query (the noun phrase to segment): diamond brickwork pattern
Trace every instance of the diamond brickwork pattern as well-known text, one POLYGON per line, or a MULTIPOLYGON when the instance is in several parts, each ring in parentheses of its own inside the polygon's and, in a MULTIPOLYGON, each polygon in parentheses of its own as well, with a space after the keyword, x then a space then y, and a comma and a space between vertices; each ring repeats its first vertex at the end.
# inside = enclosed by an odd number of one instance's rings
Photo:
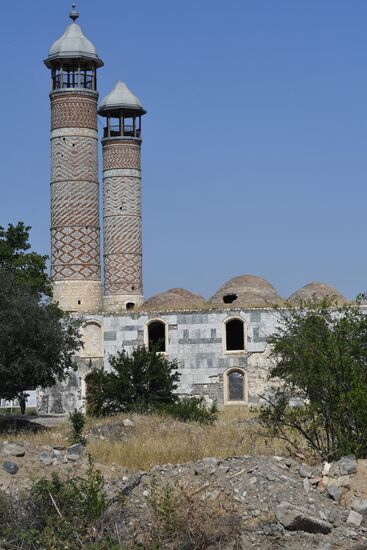
POLYGON ((85 137, 59 137, 51 141, 52 182, 59 181, 77 180, 98 181, 98 143, 96 139, 85 137))
POLYGON ((140 178, 124 176, 122 177, 112 177, 104 179, 104 187, 103 191, 104 195, 104 216, 119 216, 123 215, 134 216, 141 216, 141 187, 140 178))
POLYGON ((54 280, 73 279, 81 279, 100 280, 100 260, 99 237, 99 227, 92 227, 70 226, 68 227, 59 227, 51 229, 51 248, 52 252, 51 261, 52 268, 51 275, 54 280))
POLYGON ((85 93, 75 93, 67 92, 63 94, 59 93, 51 95, 51 129, 76 127, 77 128, 88 128, 97 130, 97 95, 93 96, 85 93))
POLYGON ((129 143, 112 143, 110 144, 105 144, 103 152, 103 169, 105 170, 125 168, 136 169, 140 170, 141 165, 140 160, 140 145, 137 145, 129 143))
POLYGON ((75 226, 80 225, 95 226, 99 225, 98 211, 99 195, 99 188, 98 183, 94 182, 76 181, 78 182, 56 182, 51 185, 51 213, 52 217, 51 222, 52 227, 63 226, 75 226))
POLYGON ((97 131, 97 94, 85 92, 51 93, 51 107, 52 129, 66 129, 64 136, 62 130, 51 141, 51 217, 52 221, 51 234, 51 275, 54 281, 82 280, 87 281, 100 281, 100 240, 99 217, 98 164, 98 140, 90 135, 89 130, 97 131), (84 128, 85 135, 81 134, 84 128))
POLYGON ((143 294, 142 275, 142 256, 140 255, 123 254, 111 256, 106 255, 104 260, 105 272, 105 290, 106 294, 121 294, 130 295, 143 294))

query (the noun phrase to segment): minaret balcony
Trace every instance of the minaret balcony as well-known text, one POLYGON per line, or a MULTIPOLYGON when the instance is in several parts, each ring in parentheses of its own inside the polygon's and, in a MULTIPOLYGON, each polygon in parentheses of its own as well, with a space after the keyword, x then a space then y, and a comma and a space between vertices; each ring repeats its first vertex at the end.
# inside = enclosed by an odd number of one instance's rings
POLYGON ((121 138, 128 137, 141 139, 141 129, 132 125, 124 125, 123 129, 118 125, 110 125, 109 127, 105 127, 103 135, 104 138, 112 138, 116 137, 121 138))

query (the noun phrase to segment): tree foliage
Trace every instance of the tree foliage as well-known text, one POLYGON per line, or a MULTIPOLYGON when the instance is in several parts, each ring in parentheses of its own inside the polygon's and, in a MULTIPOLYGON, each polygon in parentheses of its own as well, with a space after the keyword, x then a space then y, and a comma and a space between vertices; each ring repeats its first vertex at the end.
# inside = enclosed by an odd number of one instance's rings
POLYGON ((67 373, 74 365, 74 353, 80 346, 79 320, 68 317, 54 304, 47 300, 41 298, 33 286, 15 276, 14 271, 0 267, 0 397, 11 399, 15 398, 26 389, 30 389, 40 386, 49 386, 55 383, 56 378, 63 379, 67 373))
POLYGON ((31 250, 31 246, 29 242, 29 232, 31 227, 25 226, 23 222, 18 222, 16 226, 9 224, 6 230, 0 226, 0 269, 10 271, 15 279, 29 286, 31 290, 39 294, 51 295, 51 283, 46 271, 46 266, 47 256, 43 256, 31 250))
POLYGON ((158 404, 167 404, 175 402, 177 398, 175 392, 180 375, 177 371, 178 367, 178 361, 169 361, 166 356, 142 346, 134 349, 130 356, 125 350, 117 352, 116 356, 110 355, 109 360, 112 371, 108 372, 104 370, 95 369, 88 379, 88 413, 99 416, 132 410, 138 410, 143 411, 153 407, 158 404))
POLYGON ((287 312, 282 314, 282 322, 275 332, 268 340, 272 347, 272 355, 275 360, 275 365, 270 371, 269 379, 277 383, 270 397, 266 397, 269 404, 261 409, 261 420, 275 434, 295 445, 295 434, 301 436, 313 451, 328 459, 335 459, 345 454, 353 453, 360 457, 367 457, 367 316, 360 307, 360 301, 352 305, 338 306, 326 300, 321 302, 312 301, 304 304, 299 308, 290 308, 287 312))

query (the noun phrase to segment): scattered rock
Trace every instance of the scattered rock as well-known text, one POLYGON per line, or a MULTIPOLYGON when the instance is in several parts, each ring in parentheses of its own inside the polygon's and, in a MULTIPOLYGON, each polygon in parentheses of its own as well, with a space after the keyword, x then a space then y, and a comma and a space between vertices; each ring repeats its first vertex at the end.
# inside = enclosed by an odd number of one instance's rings
POLYGON ((25 455, 25 451, 23 447, 19 445, 10 443, 6 443, 1 450, 0 454, 5 457, 9 456, 22 457, 25 455))
POLYGON ((353 525, 357 527, 359 527, 363 519, 363 516, 359 513, 353 510, 351 510, 349 514, 347 519, 347 523, 353 525))
POLYGON ((133 427, 134 425, 134 423, 129 419, 124 419, 122 422, 123 426, 126 427, 133 427))
POLYGON ((322 473, 323 476, 326 476, 329 472, 332 465, 331 463, 325 462, 323 466, 322 473))
POLYGON ((327 534, 331 532, 332 526, 329 522, 310 515, 305 509, 293 505, 283 500, 276 508, 276 516, 279 522, 289 531, 304 531, 310 533, 316 533, 327 534))
POLYGON ((350 486, 350 476, 348 475, 343 475, 343 476, 338 477, 335 483, 336 486, 340 487, 349 488, 350 486))
POLYGON ((309 478, 313 476, 312 470, 306 465, 302 465, 299 469, 299 475, 303 478, 309 478))
POLYGON ((303 482, 303 486, 306 493, 308 493, 310 490, 310 482, 308 477, 307 477, 305 478, 304 478, 303 482))
POLYGON ((353 474, 357 472, 357 463, 354 456, 350 456, 346 457, 342 457, 339 462, 340 474, 343 475, 348 475, 353 474))
POLYGON ((8 460, 3 462, 3 469, 8 473, 12 475, 14 475, 18 472, 19 468, 19 467, 15 462, 9 461, 8 460))
POLYGON ((213 457, 207 457, 201 460, 202 463, 207 466, 218 466, 220 462, 219 462, 217 458, 213 457))
POLYGON ((79 460, 80 459, 80 455, 79 455, 75 453, 72 453, 67 455, 67 460, 73 462, 75 462, 79 460))
POLYGON ((46 450, 39 455, 39 459, 41 463, 45 466, 47 466, 52 465, 53 461, 53 458, 46 450))
POLYGON ((334 501, 338 502, 341 500, 342 496, 342 489, 335 484, 329 484, 327 487, 327 491, 329 495, 334 501))
POLYGON ((352 509, 359 513, 367 511, 367 500, 365 499, 359 499, 355 497, 353 497, 350 501, 350 505, 352 509))
POLYGON ((80 456, 84 454, 85 450, 85 448, 80 442, 69 447, 67 451, 69 455, 76 455, 80 456))

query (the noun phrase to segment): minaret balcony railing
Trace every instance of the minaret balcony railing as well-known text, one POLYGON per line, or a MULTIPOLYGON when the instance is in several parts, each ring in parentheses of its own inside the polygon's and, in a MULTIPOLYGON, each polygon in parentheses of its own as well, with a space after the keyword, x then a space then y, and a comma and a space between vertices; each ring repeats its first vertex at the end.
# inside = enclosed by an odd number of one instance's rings
POLYGON ((72 73, 71 74, 63 73, 64 74, 59 74, 52 77, 52 82, 53 90, 83 88, 81 89, 94 90, 95 88, 95 80, 93 75, 78 74, 72 73))
POLYGON ((140 128, 135 127, 135 129, 133 125, 124 125, 124 129, 121 129, 120 125, 110 125, 109 128, 107 127, 104 128, 104 138, 117 137, 130 137, 141 138, 141 132, 140 128))

